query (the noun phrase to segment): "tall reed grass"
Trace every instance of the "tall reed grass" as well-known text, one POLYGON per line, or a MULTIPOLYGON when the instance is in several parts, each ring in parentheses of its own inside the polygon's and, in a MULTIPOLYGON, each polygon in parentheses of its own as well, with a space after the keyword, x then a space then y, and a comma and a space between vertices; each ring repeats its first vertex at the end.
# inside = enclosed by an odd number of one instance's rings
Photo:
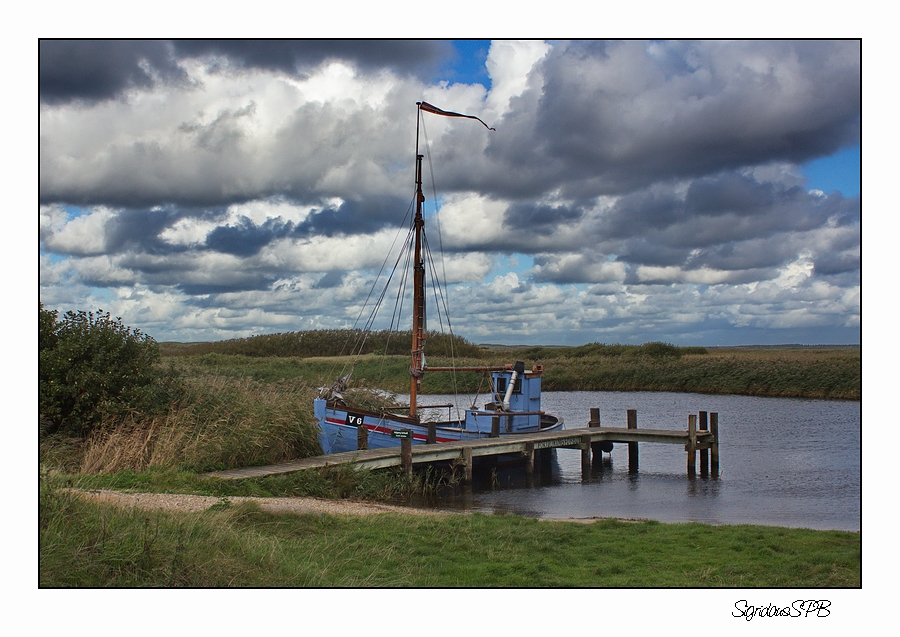
MULTIPOLYGON (((545 391, 662 391, 854 400, 861 400, 861 350, 855 347, 837 348, 679 348, 656 344, 640 346, 583 346, 576 348, 512 348, 487 352, 480 358, 457 358, 429 357, 429 365, 497 365, 519 360, 544 366, 542 386, 545 391)), ((205 372, 237 377, 248 376, 264 381, 287 378, 301 380, 313 386, 330 384, 354 365, 352 385, 374 387, 400 393, 409 392, 409 361, 407 356, 368 356, 352 361, 347 357, 294 358, 206 354, 175 359, 187 375, 205 372)), ((455 374, 436 372, 424 375, 423 391, 427 393, 473 393, 483 386, 482 374, 469 372, 455 374)))
POLYGON ((274 463, 321 453, 310 408, 315 391, 305 385, 288 382, 261 383, 252 379, 202 375, 188 380, 187 396, 166 414, 154 417, 130 416, 115 426, 106 426, 90 436, 85 443, 80 471, 84 473, 113 472, 125 469, 139 471, 154 467, 178 467, 195 471, 203 471, 233 467, 274 463))

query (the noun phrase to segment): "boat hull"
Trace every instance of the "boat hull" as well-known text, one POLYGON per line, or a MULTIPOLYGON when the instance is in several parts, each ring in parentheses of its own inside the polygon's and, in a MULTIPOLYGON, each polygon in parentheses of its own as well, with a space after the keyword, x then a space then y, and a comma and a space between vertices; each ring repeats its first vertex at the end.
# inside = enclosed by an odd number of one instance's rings
MULTIPOLYGON (((399 447, 402 439, 392 435, 397 431, 410 431, 412 444, 427 444, 430 429, 427 423, 421 424, 410 418, 393 414, 379 414, 338 405, 322 399, 316 399, 314 408, 318 427, 318 437, 324 455, 360 450, 360 427, 365 428, 366 447, 370 449, 399 447)), ((491 436, 491 429, 475 429, 466 427, 466 423, 475 421, 472 412, 467 412, 467 420, 435 422, 435 438, 438 443, 487 438, 491 436)), ((528 431, 521 429, 509 431, 500 431, 499 436, 515 436, 538 431, 556 431, 563 428, 563 419, 542 413, 539 425, 528 431)), ((535 420, 533 413, 530 420, 535 420)))

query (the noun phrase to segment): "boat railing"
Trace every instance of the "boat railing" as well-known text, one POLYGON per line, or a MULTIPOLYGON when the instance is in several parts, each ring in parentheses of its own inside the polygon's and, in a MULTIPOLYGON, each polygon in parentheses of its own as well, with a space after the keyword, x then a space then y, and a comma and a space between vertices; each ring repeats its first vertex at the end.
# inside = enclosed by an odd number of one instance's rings
MULTIPOLYGON (((418 405, 416 409, 428 409, 451 408, 455 406, 452 404, 441 404, 439 405, 418 405)), ((390 408, 393 411, 408 411, 410 408, 410 406, 398 406, 390 408)))

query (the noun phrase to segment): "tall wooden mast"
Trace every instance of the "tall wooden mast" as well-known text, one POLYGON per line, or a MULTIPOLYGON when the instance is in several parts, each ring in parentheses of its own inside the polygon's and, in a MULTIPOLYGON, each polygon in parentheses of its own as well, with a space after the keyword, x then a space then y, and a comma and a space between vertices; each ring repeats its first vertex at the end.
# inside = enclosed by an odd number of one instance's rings
POLYGON ((425 266, 422 250, 422 237, 424 226, 424 222, 422 214, 422 205, 424 201, 424 195, 422 191, 422 165, 423 155, 417 154, 416 159, 416 211, 414 221, 414 265, 413 314, 411 360, 410 372, 411 376, 410 401, 410 416, 417 416, 416 405, 417 395, 421 385, 421 381, 425 368, 424 348, 425 340, 425 266))
POLYGON ((426 365, 424 354, 426 317, 425 316, 425 264, 422 252, 422 240, 424 229, 424 222, 422 214, 422 205, 424 201, 424 195, 422 191, 422 165, 423 155, 419 154, 419 128, 422 111, 442 116, 473 119, 479 121, 489 130, 496 130, 476 116, 442 110, 424 101, 417 103, 416 152, 416 210, 414 222, 414 283, 413 316, 411 357, 410 416, 417 417, 417 397, 426 365))

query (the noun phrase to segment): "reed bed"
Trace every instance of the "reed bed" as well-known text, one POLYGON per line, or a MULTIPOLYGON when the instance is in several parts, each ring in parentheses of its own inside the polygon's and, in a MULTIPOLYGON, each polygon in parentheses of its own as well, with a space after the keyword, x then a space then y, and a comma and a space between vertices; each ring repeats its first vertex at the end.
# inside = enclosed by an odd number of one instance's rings
POLYGON ((85 441, 80 472, 85 473, 108 473, 124 470, 141 471, 155 467, 178 467, 198 471, 279 462, 320 453, 310 407, 314 391, 305 385, 288 382, 263 383, 247 378, 202 375, 188 380, 187 396, 166 414, 150 418, 133 415, 113 426, 106 426, 95 432, 85 441))
MULTIPOLYGON (((712 348, 705 350, 694 348, 650 349, 646 346, 606 346, 570 348, 511 348, 501 351, 487 351, 482 358, 460 358, 428 357, 431 366, 469 366, 506 364, 519 360, 544 366, 542 387, 546 391, 663 391, 850 400, 861 400, 861 352, 859 348, 712 348)), ((328 384, 353 369, 352 385, 375 387, 399 393, 409 392, 409 357, 370 355, 353 360, 349 357, 257 357, 213 353, 172 359, 188 374, 210 373, 234 377, 248 376, 260 381, 295 379, 313 386, 328 384)), ((454 374, 438 372, 424 375, 423 391, 427 393, 473 393, 486 387, 481 374, 469 372, 454 374)))
POLYGON ((861 400, 861 365, 860 350, 853 348, 829 349, 755 349, 723 348, 711 350, 708 354, 693 354, 670 358, 634 357, 592 357, 574 358, 562 357, 541 359, 545 367, 544 390, 643 391, 662 391, 855 400, 861 400))

